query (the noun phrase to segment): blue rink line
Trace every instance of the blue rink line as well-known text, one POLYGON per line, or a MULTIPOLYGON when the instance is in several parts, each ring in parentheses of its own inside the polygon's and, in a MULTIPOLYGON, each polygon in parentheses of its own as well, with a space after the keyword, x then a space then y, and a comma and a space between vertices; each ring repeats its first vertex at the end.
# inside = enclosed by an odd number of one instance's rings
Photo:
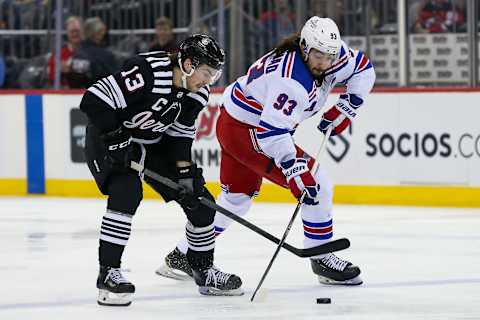
MULTIPOLYGON (((468 278, 464 279, 452 279, 438 280, 416 281, 393 282, 366 284, 348 289, 360 290, 365 289, 388 288, 411 287, 422 287, 448 285, 471 284, 475 284, 480 283, 480 278, 468 278)), ((69 300, 53 302, 40 302, 8 304, 0 304, 0 311, 10 310, 48 308, 58 308, 70 306, 93 305, 97 305, 95 298, 85 299, 69 300)), ((136 295, 133 302, 150 301, 166 301, 197 298, 201 298, 201 296, 196 293, 184 295, 169 295, 142 296, 138 297, 136 295)), ((307 287, 301 287, 286 289, 267 289, 271 292, 276 293, 309 292, 317 292, 322 286, 309 286, 307 287)), ((245 299, 245 303, 249 303, 249 297, 253 291, 247 289, 244 296, 238 297, 230 297, 233 299, 245 299)))
POLYGON ((42 95, 25 95, 26 136, 27 172, 27 193, 32 194, 45 194, 45 189, 44 147, 43 118, 43 99, 42 95))

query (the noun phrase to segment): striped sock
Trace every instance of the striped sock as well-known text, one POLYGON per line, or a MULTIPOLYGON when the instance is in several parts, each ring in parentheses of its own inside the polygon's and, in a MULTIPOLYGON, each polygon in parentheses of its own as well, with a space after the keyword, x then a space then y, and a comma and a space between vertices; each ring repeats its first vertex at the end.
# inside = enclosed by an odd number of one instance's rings
POLYGON ((132 215, 125 214, 108 209, 102 220, 101 228, 100 233, 100 240, 101 240, 115 244, 124 246, 127 244, 131 231, 131 227, 132 215))
POLYGON ((194 251, 199 251, 203 252, 208 251, 214 249, 215 245, 215 235, 213 222, 211 225, 204 227, 197 227, 193 226, 189 221, 186 226, 186 235, 189 246, 190 249, 194 251))

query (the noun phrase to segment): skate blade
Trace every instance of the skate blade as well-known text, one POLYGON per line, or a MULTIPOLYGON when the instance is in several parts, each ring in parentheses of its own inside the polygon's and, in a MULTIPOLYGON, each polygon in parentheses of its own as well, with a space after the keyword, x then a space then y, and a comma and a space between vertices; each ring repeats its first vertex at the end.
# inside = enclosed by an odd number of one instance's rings
POLYGON ((319 283, 327 285, 339 285, 350 286, 361 285, 363 282, 363 280, 358 276, 348 280, 343 281, 339 281, 328 278, 318 275, 317 274, 319 282, 319 283))
POLYGON ((107 290, 100 289, 98 297, 97 302, 99 305, 106 306, 128 306, 131 304, 133 297, 133 293, 116 293, 110 292, 107 290))
POLYGON ((244 292, 241 288, 230 290, 222 290, 211 287, 199 287, 199 293, 203 295, 216 296, 241 296, 245 293, 244 292))
POLYGON ((157 275, 181 281, 189 281, 194 279, 191 276, 184 272, 179 270, 170 268, 166 265, 162 265, 162 266, 158 268, 155 272, 157 275))

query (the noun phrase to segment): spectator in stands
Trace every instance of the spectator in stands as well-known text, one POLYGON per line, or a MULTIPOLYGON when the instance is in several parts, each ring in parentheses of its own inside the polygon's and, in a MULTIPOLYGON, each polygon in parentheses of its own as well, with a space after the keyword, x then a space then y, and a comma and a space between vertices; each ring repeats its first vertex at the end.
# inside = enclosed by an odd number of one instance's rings
POLYGON ((93 17, 86 20, 84 24, 84 28, 85 40, 81 42, 80 46, 74 53, 72 57, 71 70, 67 77, 71 87, 80 88, 87 88, 99 79, 114 73, 118 69, 116 59, 112 52, 103 47, 103 43, 106 32, 106 27, 102 20, 97 17, 93 17))
POLYGON ((414 31, 418 33, 439 33, 452 31, 452 28, 455 23, 455 17, 453 7, 450 1, 446 0, 431 0, 426 2, 426 3, 420 11, 416 22, 414 27, 414 31))
POLYGON ((272 46, 277 43, 282 39, 296 32, 295 13, 291 9, 288 0, 275 0, 274 3, 273 10, 263 12, 260 17, 260 21, 264 29, 266 43, 272 46))
MULTIPOLYGON (((66 45, 61 48, 61 84, 63 88, 68 88, 70 86, 67 80, 67 74, 71 72, 71 66, 73 53, 80 47, 81 42, 83 39, 83 24, 82 19, 76 16, 72 16, 67 19, 65 24, 66 28, 67 36, 67 41, 66 45)), ((55 76, 55 56, 56 55, 52 54, 48 62, 48 75, 49 83, 51 86, 54 82, 55 76)))
POLYGON ((467 31, 466 20, 466 14, 467 16, 466 9, 467 11, 466 4, 466 0, 455 0, 454 6, 454 10, 455 32, 465 32, 467 31))
POLYGON ((408 7, 408 21, 407 19, 408 27, 410 32, 425 33, 421 30, 417 31, 416 28, 418 28, 417 26, 417 22, 420 15, 420 13, 426 4, 429 0, 409 0, 408 7))
POLYGON ((159 51, 176 52, 178 49, 178 45, 175 38, 173 31, 173 22, 168 18, 163 16, 156 19, 155 25, 156 39, 152 44, 149 51, 159 51))

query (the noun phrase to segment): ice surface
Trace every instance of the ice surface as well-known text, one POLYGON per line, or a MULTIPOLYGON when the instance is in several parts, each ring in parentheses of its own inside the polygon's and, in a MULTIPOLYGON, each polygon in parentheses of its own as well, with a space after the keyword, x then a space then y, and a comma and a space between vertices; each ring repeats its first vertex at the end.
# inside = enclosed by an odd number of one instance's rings
MULTIPOLYGON (((242 277, 246 294, 241 297, 207 297, 199 295, 193 282, 179 282, 157 276, 153 273, 168 252, 173 249, 183 230, 185 218, 177 205, 145 200, 134 217, 132 234, 123 258, 123 267, 132 270, 124 275, 137 286, 135 301, 127 308, 100 307, 96 303, 96 290, 98 230, 105 207, 105 200, 32 197, 15 198, 0 197, 0 282, 3 287, 0 304, 0 319, 67 319, 72 320, 116 319, 361 319, 480 319, 480 209, 470 209, 361 206, 334 206, 334 232, 336 237, 349 237, 352 247, 338 255, 347 258, 362 268, 364 285, 357 287, 331 287, 320 285, 310 270, 309 263, 285 251, 281 252, 264 284, 268 292, 264 302, 252 303, 248 300, 275 249, 273 244, 240 225, 235 224, 217 240, 216 264, 226 271, 236 273, 242 277), (316 305, 316 297, 332 297, 332 305, 316 305)), ((274 204, 258 203, 253 206, 248 219, 280 237, 294 209, 295 204, 274 204)), ((299 218, 288 238, 288 242, 300 247, 302 243, 301 223, 299 218)))

